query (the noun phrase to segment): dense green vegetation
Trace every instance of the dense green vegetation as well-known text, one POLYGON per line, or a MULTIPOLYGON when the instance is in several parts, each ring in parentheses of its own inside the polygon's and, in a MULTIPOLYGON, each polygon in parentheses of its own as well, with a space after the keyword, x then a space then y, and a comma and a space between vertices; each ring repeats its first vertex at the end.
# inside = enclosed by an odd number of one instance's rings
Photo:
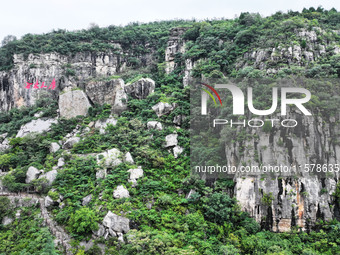
MULTIPOLYGON (((43 227, 39 209, 32 207, 23 207, 21 208, 16 208, 16 210, 20 210, 20 218, 15 220, 14 222, 6 226, 0 225, 0 254, 26 255, 35 254, 52 255, 63 254, 54 248, 53 237, 49 231, 47 227, 43 227)), ((0 196, 0 209, 6 202, 0 196)), ((11 209, 15 209, 10 207, 7 208, 7 212, 11 209)))
MULTIPOLYGON (((62 149, 52 155, 49 150, 49 145, 62 139, 78 125, 82 131, 92 122, 110 117, 110 105, 94 105, 89 111, 89 115, 68 120, 60 119, 48 133, 20 138, 14 138, 20 126, 36 118, 34 114, 43 111, 43 117, 56 117, 56 102, 45 100, 32 107, 11 110, 7 113, 0 113, 0 133, 9 132, 11 148, 0 154, 0 168, 9 172, 2 181, 9 190, 14 192, 30 190, 42 195, 48 194, 56 203, 61 195, 65 206, 53 206, 51 211, 56 222, 65 228, 75 240, 74 245, 91 237, 92 233, 108 211, 130 218, 132 230, 126 235, 127 243, 121 244, 115 236, 106 240, 102 238, 96 243, 106 243, 108 254, 306 254, 340 254, 340 222, 319 222, 314 231, 306 234, 295 228, 289 233, 273 233, 260 228, 259 224, 240 210, 236 200, 231 196, 234 185, 233 180, 220 180, 209 182, 190 176, 189 120, 187 118, 177 129, 173 124, 174 117, 178 115, 190 116, 189 89, 182 86, 184 58, 203 59, 193 70, 194 76, 221 77, 227 75, 239 78, 255 78, 265 75, 264 71, 248 67, 238 70, 236 60, 246 52, 259 47, 274 47, 292 42, 297 43, 302 47, 307 47, 307 42, 299 41, 294 30, 301 28, 307 29, 318 26, 327 32, 318 36, 319 43, 334 42, 318 62, 306 64, 303 68, 285 63, 270 63, 276 67, 286 67, 277 76, 301 75, 311 77, 339 77, 340 69, 338 62, 339 56, 332 53, 335 44, 339 44, 339 37, 333 30, 340 29, 340 13, 336 11, 311 8, 302 12, 277 13, 272 16, 264 18, 256 14, 242 13, 240 17, 232 20, 154 22, 146 24, 133 24, 123 27, 93 28, 76 32, 56 31, 42 35, 26 35, 22 39, 9 42, 0 49, 0 70, 12 68, 14 53, 24 53, 57 52, 61 54, 74 54, 78 52, 100 52, 112 50, 126 58, 128 65, 136 70, 132 75, 126 75, 125 81, 132 81, 139 77, 151 77, 157 84, 155 92, 146 99, 140 100, 129 98, 127 111, 117 118, 117 125, 108 127, 104 135, 92 127, 72 149, 69 153, 62 149), (187 52, 176 57, 176 69, 168 76, 164 71, 164 53, 170 27, 189 27, 183 37, 187 42, 187 52), (130 152, 135 160, 135 165, 124 163, 109 170, 106 179, 96 179, 96 172, 101 169, 92 153, 97 153, 117 147, 123 153, 130 152), (49 172, 60 157, 65 158, 66 165, 59 171, 55 182, 51 188, 42 180, 25 184, 27 168, 31 165, 49 172), (174 132, 179 133, 179 144, 185 151, 176 159, 164 146, 165 136, 174 132), (158 119, 151 107, 159 102, 166 102, 179 104, 173 112, 158 119), (138 185, 134 187, 128 181, 129 176, 127 169, 143 166, 144 177, 138 180, 138 185), (149 74, 144 72, 145 63, 139 57, 153 51, 157 62, 152 66, 149 74), (124 185, 130 193, 130 198, 114 199, 111 193, 119 185, 124 185), (146 121, 157 119, 163 123, 163 130, 147 130, 146 121), (82 199, 90 193, 94 197, 86 207, 81 204, 82 199), (120 43, 122 50, 115 48, 114 43, 120 43), (195 191, 188 197, 189 191, 195 191)), ((50 233, 36 220, 39 210, 35 208, 27 208, 22 210, 22 217, 13 224, 6 227, 0 226, 0 254, 55 254, 50 233)), ((339 107, 336 102, 327 107, 325 102, 332 100, 329 95, 334 89, 329 82, 323 85, 324 93, 314 97, 311 106, 320 110, 320 114, 334 115, 339 107)), ((226 139, 246 139, 249 134, 241 131, 237 136, 231 131, 225 134, 226 139)), ((0 199, 0 218, 9 213, 6 209, 9 205, 7 199, 0 199)), ((208 162, 215 160, 216 150, 201 157, 208 162)), ((267 102, 261 97, 256 103, 256 107, 262 108, 267 102)), ((264 94, 270 89, 257 86, 256 93, 264 94)), ((271 194, 266 194, 262 202, 270 205, 271 194)), ((99 254, 96 245, 85 254, 99 254)), ((310 83, 308 88, 320 89, 319 84, 310 83)), ((334 195, 339 203, 339 186, 334 195)), ((203 148, 205 138, 211 135, 207 132, 206 137, 200 137, 203 148)), ((78 254, 84 254, 83 250, 77 250, 78 254)), ((265 133, 271 131, 264 126, 265 133)))

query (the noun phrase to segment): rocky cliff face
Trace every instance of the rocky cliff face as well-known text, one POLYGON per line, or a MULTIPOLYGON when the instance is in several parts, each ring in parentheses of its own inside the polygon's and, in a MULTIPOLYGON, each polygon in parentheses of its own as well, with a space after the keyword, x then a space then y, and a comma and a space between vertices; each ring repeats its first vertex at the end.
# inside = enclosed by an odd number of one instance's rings
POLYGON ((248 212, 253 217, 264 227, 271 230, 283 232, 289 230, 294 226, 300 227, 304 230, 310 230, 318 220, 324 220, 339 219, 339 208, 333 195, 339 178, 339 172, 331 171, 310 172, 304 171, 305 164, 325 164, 334 166, 340 162, 340 142, 334 138, 340 131, 338 124, 339 116, 326 118, 310 116, 305 119, 299 112, 290 110, 288 118, 299 120, 300 124, 295 128, 274 127, 268 132, 259 129, 247 128, 246 133, 249 134, 246 139, 227 145, 225 150, 229 164, 239 166, 243 165, 286 166, 294 165, 302 167, 295 172, 289 172, 281 174, 264 174, 254 177, 243 175, 235 177, 236 183, 234 193, 243 210, 248 212))
POLYGON ((242 58, 238 59, 236 66, 239 70, 246 67, 252 67, 256 69, 263 70, 268 74, 276 74, 280 70, 292 66, 306 67, 309 64, 320 59, 330 53, 335 54, 340 54, 340 47, 333 41, 322 40, 319 35, 326 35, 328 32, 316 27, 309 31, 305 29, 296 30, 295 33, 297 40, 285 44, 283 43, 273 48, 259 48, 245 53, 242 58))
MULTIPOLYGON (((126 108, 125 102, 128 93, 132 93, 137 98, 145 98, 149 91, 153 91, 154 85, 145 92, 144 83, 139 87, 130 85, 131 89, 124 90, 124 81, 117 79, 109 81, 97 81, 93 78, 112 76, 126 70, 126 61, 114 53, 78 53, 73 56, 64 56, 53 53, 47 54, 31 54, 26 58, 21 55, 14 55, 14 68, 7 72, 0 72, 0 111, 7 111, 15 107, 28 106, 34 104, 37 99, 44 97, 59 98, 60 108, 65 107, 66 103, 60 103, 63 99, 80 93, 72 90, 77 87, 83 89, 87 94, 81 93, 85 100, 94 103, 108 103, 114 106, 118 113, 126 108), (33 85, 39 81, 39 86, 44 82, 48 87, 54 78, 57 86, 54 90, 46 88, 33 89, 33 85), (30 89, 25 88, 27 82, 33 83, 30 89), (63 91, 65 95, 58 95, 63 91)), ((307 230, 312 227, 318 219, 329 220, 335 218, 340 218, 339 209, 332 196, 339 178, 339 173, 334 173, 327 176, 304 173, 300 176, 289 175, 266 177, 236 176, 236 185, 234 193, 242 208, 265 227, 274 231, 287 231, 293 226, 298 226, 307 230)), ((292 131, 275 127, 268 133, 258 130, 246 130, 251 135, 249 139, 227 145, 225 151, 229 165, 254 164, 288 165, 290 164, 303 165, 307 163, 338 164, 340 160, 340 142, 331 138, 340 134, 338 124, 340 115, 329 119, 323 119, 319 117, 313 117, 303 120, 301 127, 292 131), (249 148, 244 150, 240 148, 249 148)), ((294 44, 290 46, 279 46, 273 49, 258 49, 245 53, 242 59, 239 59, 237 65, 239 69, 249 66, 263 70, 269 73, 277 73, 278 69, 270 68, 270 63, 282 62, 289 65, 294 64, 302 66, 326 54, 326 49, 329 45, 318 42, 316 31, 297 31, 298 36, 306 40, 306 47, 294 44)), ((181 38, 186 29, 178 28, 172 30, 165 53, 166 73, 172 72, 176 66, 175 61, 176 53, 185 53, 185 43, 181 38)), ((185 66, 183 84, 188 85, 190 78, 190 72, 195 64, 192 59, 185 59, 185 66)), ((290 119, 301 119, 299 112, 290 112, 290 119)), ((146 63, 150 63, 151 56, 142 56, 146 63)), ((332 50, 336 53, 340 53, 340 49, 334 45, 332 50)), ((154 109, 160 117, 165 106, 160 110, 154 109)), ((91 104, 86 103, 86 110, 91 104)))
MULTIPOLYGON (((14 107, 29 106, 34 104, 40 97, 49 97, 57 99, 60 92, 66 88, 68 90, 78 87, 85 90, 88 84, 93 85, 93 80, 102 77, 108 77, 119 73, 126 69, 126 59, 121 57, 119 54, 111 52, 107 53, 96 53, 84 52, 78 53, 73 56, 64 56, 56 53, 38 54, 29 54, 27 58, 22 55, 14 55, 14 68, 9 71, 4 71, 0 72, 0 111, 7 111, 14 107), (55 89, 47 89, 55 78, 56 84, 55 89), (28 90, 26 87, 27 82, 33 83, 28 90), (37 81, 39 84, 39 89, 33 87, 37 81), (43 81, 46 88, 40 88, 43 81)), ((152 59, 150 55, 141 57, 145 65, 149 64, 152 59)))

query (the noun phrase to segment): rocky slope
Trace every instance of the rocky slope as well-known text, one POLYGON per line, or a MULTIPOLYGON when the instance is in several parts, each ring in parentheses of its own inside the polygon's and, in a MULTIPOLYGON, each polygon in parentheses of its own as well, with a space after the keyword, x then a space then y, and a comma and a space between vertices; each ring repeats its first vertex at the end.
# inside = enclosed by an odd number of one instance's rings
MULTIPOLYGON (((127 109, 126 101, 129 95, 134 98, 143 99, 154 92, 155 84, 153 80, 141 79, 126 86, 123 80, 111 76, 118 75, 126 69, 126 63, 115 52, 108 53, 78 53, 73 56, 66 56, 55 53, 37 54, 29 54, 27 59, 22 55, 13 55, 14 66, 10 71, 0 71, 0 111, 7 111, 13 108, 33 105, 39 98, 50 97, 59 101, 59 117, 71 118, 80 115, 86 115, 91 104, 111 104, 113 113, 120 113, 127 109), (49 85, 55 79, 56 89, 40 88, 25 88, 27 82, 49 85)), ((296 226, 309 231, 318 219, 329 220, 340 217, 338 205, 333 195, 339 180, 339 173, 331 176, 315 176, 309 175, 294 177, 267 178, 243 177, 235 177, 236 184, 233 192, 243 210, 249 212, 262 226, 274 231, 285 232, 296 226), (263 203, 263 198, 269 194, 273 195, 269 203, 263 203)), ((257 135, 241 143, 228 144, 225 149, 228 162, 238 166, 241 162, 259 163, 254 159, 257 154, 263 164, 296 164, 301 165, 312 162, 320 162, 330 164, 340 163, 340 145, 333 137, 340 134, 340 130, 338 126, 339 116, 330 119, 314 118, 308 119, 299 130, 288 133, 275 128, 268 133, 256 131, 257 135), (251 148, 241 155, 239 148, 241 147, 251 148)), ((297 38, 307 41, 304 47, 295 44, 279 46, 272 48, 259 48, 250 50, 237 59, 235 65, 238 71, 249 67, 263 71, 267 74, 277 74, 282 68, 277 64, 305 66, 325 55, 340 53, 339 47, 333 42, 318 41, 317 31, 323 33, 320 29, 314 28, 310 31, 302 30, 295 30, 297 38)), ((165 70, 169 75, 181 64, 175 61, 176 55, 186 53, 186 42, 182 37, 186 30, 185 28, 174 28, 171 32, 165 51, 165 70)), ((127 221, 109 212, 99 230, 98 236, 120 236, 129 230, 127 221)), ((191 72, 203 59, 187 58, 183 62, 183 86, 188 85, 191 77, 191 72)), ((159 117, 174 110, 175 104, 161 102, 152 108, 159 117)), ((183 149, 177 145, 177 134, 170 134, 165 147, 169 147, 176 156, 182 153, 183 149)), ((65 149, 69 149, 80 140, 75 136, 79 133, 76 129, 61 146, 65 149)), ((155 119, 156 124, 150 123, 150 128, 162 129, 162 124, 155 119)), ((96 127, 104 130, 108 123, 95 123, 96 127)), ((145 55, 146 65, 154 61, 150 55, 145 55)), ((292 118, 298 118, 298 113, 291 112, 292 118)), ((97 177, 105 177, 106 173, 101 171, 97 177)), ((116 196, 125 196, 125 189, 116 196)))

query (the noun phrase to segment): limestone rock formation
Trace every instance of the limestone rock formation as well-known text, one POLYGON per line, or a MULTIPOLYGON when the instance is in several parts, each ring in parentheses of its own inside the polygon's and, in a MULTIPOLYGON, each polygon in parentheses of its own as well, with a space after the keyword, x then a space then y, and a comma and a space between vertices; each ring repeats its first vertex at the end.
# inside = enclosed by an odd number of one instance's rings
POLYGON ((128 190, 122 185, 119 185, 113 192, 113 197, 117 199, 123 198, 127 198, 130 197, 128 190))
POLYGON ((38 177, 41 172, 41 171, 36 168, 32 166, 30 167, 29 167, 26 173, 26 178, 25 182, 28 183, 29 183, 38 178, 38 177))
POLYGON ((71 149, 74 145, 80 141, 80 137, 73 137, 69 138, 65 143, 64 142, 63 149, 71 149))
POLYGON ((111 149, 102 153, 99 153, 97 156, 97 160, 98 164, 103 166, 104 167, 113 167, 118 165, 122 163, 122 160, 120 159, 121 155, 121 153, 118 149, 112 148, 114 149, 111 149))
POLYGON ((125 155, 124 163, 125 162, 130 164, 134 164, 134 161, 130 152, 127 152, 125 155))
POLYGON ((163 128, 161 123, 157 121, 148 121, 147 124, 147 128, 150 129, 162 130, 163 128))
POLYGON ((165 145, 166 149, 168 147, 176 146, 178 142, 177 140, 178 134, 170 134, 166 136, 165 139, 166 144, 165 145))
POLYGON ((57 152, 60 148, 60 145, 58 143, 54 142, 52 142, 50 146, 50 152, 53 153, 57 152))
POLYGON ((174 157, 177 158, 181 153, 182 155, 182 153, 184 149, 181 147, 177 145, 173 148, 174 157))
POLYGON ((16 136, 17 137, 23 137, 29 134, 34 133, 41 133, 49 131, 53 123, 57 123, 57 120, 53 119, 45 119, 47 120, 40 119, 36 119, 38 120, 33 120, 29 122, 22 126, 21 127, 16 136))
POLYGON ((112 112, 116 113, 120 113, 126 109, 126 104, 127 96, 124 90, 124 81, 121 79, 114 79, 110 81, 105 81, 91 82, 86 85, 86 92, 89 97, 93 103, 101 104, 108 104, 112 106, 112 112))
POLYGON ((92 194, 89 194, 89 195, 83 198, 82 201, 82 205, 85 206, 86 206, 91 202, 92 198, 92 194))
POLYGON ((152 79, 148 78, 142 78, 137 81, 131 84, 127 84, 124 89, 126 93, 136 99, 143 99, 147 98, 147 96, 153 93, 155 88, 155 83, 152 79))
POLYGON ((158 117, 160 117, 164 115, 168 114, 174 110, 176 106, 176 104, 175 103, 171 104, 162 102, 160 102, 158 103, 151 108, 154 110, 158 117))
POLYGON ((137 166, 139 167, 135 169, 129 169, 128 171, 130 174, 129 180, 128 181, 133 183, 134 187, 137 183, 137 179, 142 178, 144 174, 143 170, 141 166, 137 166))
POLYGON ((106 178, 107 174, 107 169, 99 169, 96 173, 96 179, 102 179, 106 178))
POLYGON ((65 118, 68 119, 75 117, 79 115, 83 116, 87 115, 88 111, 88 110, 91 106, 91 105, 84 91, 80 90, 72 90, 59 95, 59 104, 60 116, 65 118))
POLYGON ((58 174, 57 170, 53 169, 55 170, 52 170, 46 173, 39 176, 39 180, 41 178, 46 178, 48 182, 49 185, 51 186, 56 178, 57 176, 57 172, 58 174))
POLYGON ((106 214, 106 215, 103 220, 103 225, 108 228, 114 230, 112 231, 123 233, 127 233, 130 229, 129 225, 130 221, 130 220, 124 217, 116 215, 110 211, 106 214))
POLYGON ((109 119, 100 120, 96 121, 95 126, 96 129, 99 129, 100 134, 104 134, 105 132, 106 127, 110 124, 114 126, 117 124, 117 120, 113 118, 107 118, 109 119))
POLYGON ((6 226, 10 224, 14 221, 13 219, 7 216, 5 216, 2 220, 2 225, 6 226))

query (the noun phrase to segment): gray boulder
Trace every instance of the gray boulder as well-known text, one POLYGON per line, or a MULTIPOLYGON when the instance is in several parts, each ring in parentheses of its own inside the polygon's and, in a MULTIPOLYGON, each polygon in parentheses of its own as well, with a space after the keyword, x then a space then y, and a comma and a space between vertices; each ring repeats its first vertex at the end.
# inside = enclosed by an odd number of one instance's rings
POLYGON ((58 159, 57 167, 60 168, 64 166, 65 165, 64 158, 63 159, 62 157, 58 159))
POLYGON ((127 152, 125 155, 125 161, 124 159, 125 162, 130 164, 134 164, 134 161, 131 154, 129 153, 131 152, 127 152))
POLYGON ((123 185, 119 185, 113 192, 113 197, 117 199, 126 198, 130 197, 129 192, 123 185))
POLYGON ((65 143, 64 142, 63 149, 71 149, 74 145, 80 141, 80 137, 73 137, 69 138, 65 143))
POLYGON ((38 120, 33 120, 29 122, 22 126, 21 127, 16 136, 17 137, 23 137, 29 134, 34 133, 41 133, 49 131, 51 126, 53 123, 57 123, 57 120, 53 119, 41 120, 43 119, 36 119, 38 120))
POLYGON ((57 175, 57 170, 52 170, 44 174, 39 176, 39 180, 41 178, 46 178, 48 182, 49 185, 51 186, 55 179, 56 179, 57 175))
POLYGON ((166 149, 168 147, 176 146, 178 143, 177 139, 178 135, 176 134, 170 134, 166 136, 165 139, 166 144, 165 145, 166 149))
POLYGON ((96 174, 96 179, 102 179, 106 178, 107 174, 107 169, 101 169, 97 171, 96 174))
POLYGON ((31 183, 33 180, 37 179, 39 175, 42 172, 40 171, 36 168, 32 166, 30 167, 29 167, 26 173, 26 178, 25 182, 27 183, 31 183))
POLYGON ((120 216, 119 216, 109 211, 103 220, 103 225, 110 229, 111 229, 116 232, 125 233, 126 233, 130 230, 129 225, 130 220, 124 217, 120 216))
POLYGON ((103 225, 102 224, 98 224, 98 229, 97 231, 93 231, 93 234, 99 237, 104 236, 105 232, 105 229, 103 225))
POLYGON ((97 154, 97 163, 102 166, 107 168, 108 167, 113 167, 118 165, 122 163, 122 160, 120 159, 121 155, 121 152, 117 149, 114 148, 99 154, 97 154))
POLYGON ((130 174, 130 176, 128 181, 133 183, 134 187, 137 183, 137 179, 141 178, 142 176, 143 178, 143 170, 140 165, 137 169, 129 169, 128 171, 130 174))
POLYGON ((181 147, 177 145, 173 148, 174 157, 176 158, 182 153, 184 149, 181 147))
POLYGON ((91 105, 84 91, 78 90, 73 90, 59 95, 59 104, 60 116, 65 118, 68 119, 75 117, 79 115, 83 116, 87 115, 88 111, 88 110, 91 106, 91 105))
POLYGON ((161 123, 157 121, 150 121, 148 122, 147 123, 147 127, 150 131, 150 129, 162 130, 163 128, 161 123))
POLYGON ((112 106, 112 112, 116 113, 120 113, 125 110, 127 106, 126 104, 127 96, 124 90, 124 81, 121 79, 115 79, 110 81, 98 81, 89 83, 86 87, 86 93, 89 97, 93 103, 96 103, 101 105, 106 103, 112 106))
POLYGON ((155 87, 155 83, 152 79, 146 78, 142 78, 137 81, 131 84, 127 84, 124 89, 126 93, 136 99, 146 99, 148 95, 152 94, 154 91, 155 87))
POLYGON ((58 151, 60 149, 60 145, 58 143, 54 142, 52 142, 50 146, 50 153, 54 153, 58 151))
POLYGON ((82 201, 82 205, 85 206, 86 206, 91 202, 92 198, 92 194, 89 194, 89 195, 83 198, 82 201))
POLYGON ((176 106, 176 104, 175 103, 171 104, 162 102, 160 102, 158 103, 151 108, 154 110, 158 117, 160 117, 164 115, 168 114, 174 110, 176 106))
POLYGON ((5 216, 2 221, 2 225, 6 226, 7 225, 11 224, 14 220, 11 218, 7 216, 5 216))
POLYGON ((44 202, 45 207, 47 208, 53 205, 54 203, 53 199, 51 197, 47 196, 46 195, 44 202))
POLYGON ((174 117, 173 122, 175 125, 180 126, 181 126, 181 125, 185 119, 185 116, 183 115, 178 115, 174 117))

